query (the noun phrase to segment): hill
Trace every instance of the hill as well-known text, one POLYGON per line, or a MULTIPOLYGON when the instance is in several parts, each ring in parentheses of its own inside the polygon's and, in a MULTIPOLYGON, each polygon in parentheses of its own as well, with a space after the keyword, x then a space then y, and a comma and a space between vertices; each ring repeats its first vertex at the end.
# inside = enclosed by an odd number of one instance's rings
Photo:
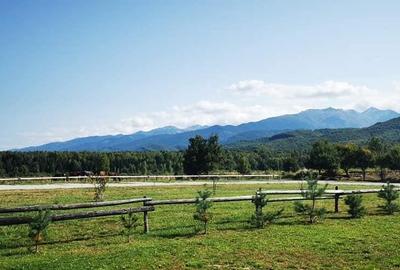
POLYGON ((398 113, 390 110, 380 110, 375 108, 371 108, 363 112, 359 112, 352 110, 347 110, 328 108, 326 109, 313 109, 294 114, 285 115, 264 119, 260 121, 245 123, 237 126, 231 125, 227 125, 223 126, 217 125, 209 127, 197 126, 187 129, 181 129, 171 126, 157 129, 146 132, 141 131, 128 135, 122 135, 94 136, 75 139, 63 142, 56 142, 38 146, 19 149, 19 151, 136 151, 159 150, 178 150, 186 147, 188 139, 196 135, 207 137, 214 134, 218 134, 222 144, 233 144, 242 141, 249 141, 273 136, 280 133, 298 130, 332 129, 343 128, 362 128, 375 124, 376 122, 389 120, 400 116, 398 113))
POLYGON ((329 129, 307 130, 300 130, 282 133, 269 137, 267 137, 251 141, 244 141, 228 145, 227 148, 250 149, 258 148, 263 145, 267 146, 276 151, 306 150, 310 148, 313 143, 320 140, 327 140, 334 143, 339 143, 352 142, 358 144, 363 144, 373 137, 378 137, 389 143, 396 143, 400 142, 400 117, 384 122, 380 122, 366 128, 329 129))

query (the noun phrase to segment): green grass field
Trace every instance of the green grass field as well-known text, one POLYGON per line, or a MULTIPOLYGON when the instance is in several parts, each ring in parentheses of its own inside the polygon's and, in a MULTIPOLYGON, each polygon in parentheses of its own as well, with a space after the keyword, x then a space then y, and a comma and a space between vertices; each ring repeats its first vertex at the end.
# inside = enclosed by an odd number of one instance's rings
MULTIPOLYGON (((400 215, 388 216, 381 213, 377 206, 383 202, 374 194, 364 196, 364 202, 369 214, 363 219, 349 219, 342 201, 339 214, 333 213, 333 200, 317 202, 330 211, 324 221, 314 225, 307 225, 304 218, 294 213, 292 202, 269 204, 264 210, 285 208, 284 216, 274 224, 262 229, 251 228, 247 221, 255 209, 250 202, 214 203, 212 210, 213 218, 207 235, 194 234, 196 224, 192 217, 194 210, 194 205, 162 206, 156 207, 156 211, 150 214, 150 233, 146 235, 142 234, 143 227, 138 227, 130 244, 126 243, 126 237, 121 233, 122 227, 118 217, 112 217, 69 221, 54 223, 49 226, 48 236, 37 255, 29 251, 31 243, 27 236, 27 226, 0 227, 0 269, 400 269, 400 215)), ((19 191, 0 191, 0 207, 46 203, 69 203, 91 201, 93 197, 93 190, 19 191)), ((140 197, 146 195, 155 199, 178 198, 193 198, 197 191, 205 188, 198 187, 181 187, 109 188, 106 192, 106 200, 140 197)), ((252 195, 260 185, 240 185, 224 186, 218 186, 217 196, 252 195)), ((298 185, 287 185, 269 184, 260 186, 265 189, 299 189, 298 185)), ((361 187, 341 186, 341 190, 361 187)))

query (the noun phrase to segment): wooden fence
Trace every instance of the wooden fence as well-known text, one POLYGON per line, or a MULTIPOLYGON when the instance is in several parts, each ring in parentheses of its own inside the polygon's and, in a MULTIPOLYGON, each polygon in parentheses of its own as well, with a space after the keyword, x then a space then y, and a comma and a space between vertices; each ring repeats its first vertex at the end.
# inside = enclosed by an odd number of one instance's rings
POLYGON ((26 177, 4 178, 0 178, 0 182, 37 181, 58 181, 81 180, 88 180, 98 178, 105 178, 123 180, 128 179, 137 180, 141 179, 145 180, 170 179, 180 180, 189 179, 208 179, 219 178, 223 179, 252 178, 262 178, 273 179, 280 176, 279 175, 271 174, 244 175, 237 174, 230 175, 143 175, 121 176, 65 176, 57 177, 53 176, 39 177, 26 177))
MULTIPOLYGON (((149 227, 148 212, 155 211, 155 206, 166 205, 171 205, 192 204, 196 203, 196 199, 192 198, 186 199, 152 200, 152 198, 145 197, 139 198, 101 202, 93 202, 72 204, 60 205, 39 205, 23 206, 11 208, 0 208, 0 214, 20 213, 44 210, 65 210, 82 209, 114 206, 131 204, 136 203, 143 203, 142 207, 108 210, 92 211, 88 212, 72 213, 60 215, 52 215, 50 219, 54 222, 55 221, 71 220, 76 219, 92 218, 125 214, 129 212, 138 213, 143 213, 143 224, 145 233, 149 233, 149 227)), ((339 212, 339 201, 341 197, 352 194, 363 194, 378 193, 381 189, 339 190, 337 185, 334 190, 326 190, 324 196, 316 198, 319 200, 334 200, 334 209, 336 213, 339 212)), ((0 226, 27 224, 33 221, 33 218, 28 216, 12 217, 4 217, 0 218, 0 226)), ((214 197, 207 200, 217 203, 252 201, 256 195, 249 195, 247 196, 223 197, 214 197)), ((262 194, 273 195, 297 195, 302 194, 302 190, 266 190, 261 192, 262 194)), ((268 203, 307 200, 303 197, 273 197, 268 199, 268 203)), ((400 191, 400 188, 395 189, 400 191)))
MULTIPOLYGON (((153 199, 144 197, 142 198, 138 198, 132 199, 101 202, 94 202, 73 204, 61 205, 42 205, 24 206, 12 208, 0 208, 0 214, 11 213, 19 213, 46 210, 63 210, 82 209, 112 206, 123 205, 135 203, 144 203, 153 199)), ((154 206, 148 206, 144 205, 140 207, 122 209, 104 210, 64 214, 60 215, 51 215, 50 220, 53 222, 59 221, 92 218, 127 214, 128 212, 136 213, 144 213, 144 231, 148 233, 148 219, 147 217, 148 213, 155 210, 154 206)), ((27 224, 31 223, 34 217, 24 216, 19 217, 4 217, 0 218, 0 226, 27 224)))

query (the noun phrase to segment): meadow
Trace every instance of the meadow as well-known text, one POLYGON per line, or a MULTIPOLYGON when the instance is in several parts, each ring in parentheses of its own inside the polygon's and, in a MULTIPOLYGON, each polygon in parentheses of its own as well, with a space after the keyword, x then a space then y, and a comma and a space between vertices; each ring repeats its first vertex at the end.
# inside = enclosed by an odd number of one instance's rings
MULTIPOLYGON (((378 206, 384 202, 374 194, 363 195, 368 214, 362 219, 350 219, 343 201, 340 202, 340 213, 334 213, 333 200, 319 201, 318 205, 326 207, 329 212, 324 220, 314 225, 307 224, 305 218, 295 213, 291 202, 269 204, 264 211, 285 208, 282 218, 263 229, 255 229, 247 222, 254 211, 254 206, 250 202, 214 203, 211 209, 213 216, 207 235, 196 233, 197 224, 193 219, 194 205, 175 205, 157 206, 156 211, 150 213, 150 232, 143 235, 143 227, 139 226, 136 230, 131 243, 127 243, 119 217, 113 217, 59 222, 50 224, 46 240, 40 247, 40 252, 36 254, 31 251, 31 240, 27 237, 28 229, 26 225, 0 227, 0 269, 400 269, 400 214, 390 216, 382 213, 378 206)), ((88 202, 93 200, 93 190, 89 189, 74 190, 18 191, 0 191, 0 206, 7 207, 35 204, 42 204, 88 202)), ((105 200, 134 198, 146 196, 156 199, 193 198, 199 190, 212 187, 208 186, 113 188, 108 188, 105 193, 105 200)), ((262 185, 222 185, 218 187, 216 196, 252 195, 260 187, 264 189, 300 189, 298 184, 264 184, 262 185)), ((369 188, 343 185, 341 189, 369 188)))

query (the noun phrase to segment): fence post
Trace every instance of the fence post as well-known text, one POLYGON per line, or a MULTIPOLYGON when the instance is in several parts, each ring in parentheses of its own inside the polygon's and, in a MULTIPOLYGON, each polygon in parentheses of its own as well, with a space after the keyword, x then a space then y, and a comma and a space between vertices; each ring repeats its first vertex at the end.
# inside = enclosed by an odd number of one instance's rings
MULTIPOLYGON (((148 213, 147 211, 144 211, 144 233, 146 233, 146 235, 149 231, 148 213)), ((146 206, 147 205, 145 200, 143 203, 143 206, 146 206)), ((146 196, 143 197, 146 198, 146 196)))
POLYGON ((217 188, 216 184, 216 180, 214 177, 212 181, 213 181, 213 195, 217 194, 216 193, 216 188, 217 188))
MULTIPOLYGON (((339 213, 339 202, 340 194, 338 194, 336 193, 334 197, 335 201, 335 213, 339 213)), ((338 190, 338 186, 335 186, 335 190, 338 190)))

